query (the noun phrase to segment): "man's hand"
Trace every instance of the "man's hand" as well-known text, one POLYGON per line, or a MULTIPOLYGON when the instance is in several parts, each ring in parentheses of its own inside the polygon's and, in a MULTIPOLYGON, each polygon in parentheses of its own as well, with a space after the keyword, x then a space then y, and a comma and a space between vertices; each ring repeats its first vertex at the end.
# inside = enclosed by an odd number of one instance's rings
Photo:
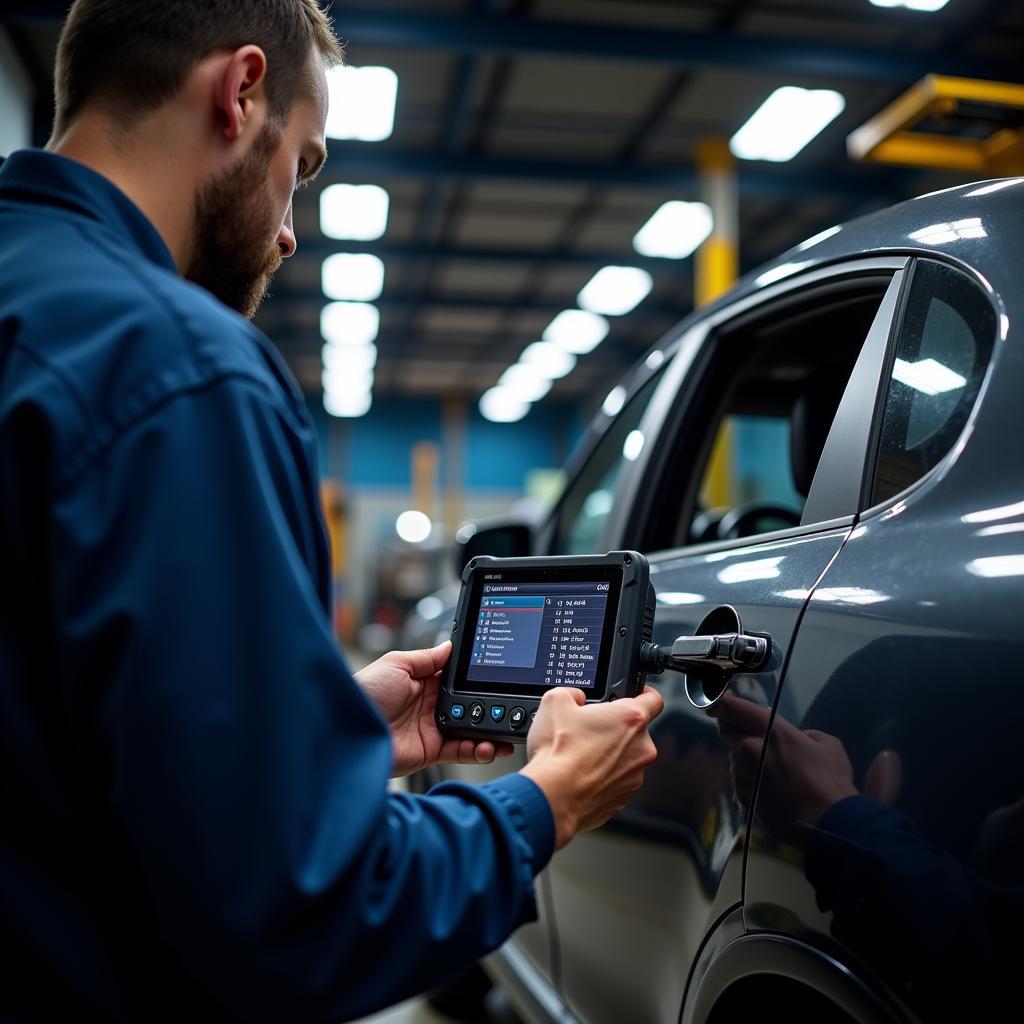
POLYGON ((392 734, 394 761, 393 773, 395 777, 411 774, 429 765, 441 763, 482 764, 493 762, 496 756, 508 756, 513 750, 511 745, 443 737, 437 727, 434 715, 442 671, 450 656, 452 643, 446 642, 432 649, 406 652, 389 652, 354 675, 390 726, 392 734))
POLYGON ((656 760, 657 752, 648 732, 649 725, 663 710, 662 696, 648 686, 638 697, 588 705, 583 692, 574 688, 556 688, 546 693, 528 736, 529 764, 521 771, 541 788, 551 805, 556 827, 556 847, 562 848, 578 831, 596 828, 626 806, 632 793, 642 785, 644 771, 656 760))

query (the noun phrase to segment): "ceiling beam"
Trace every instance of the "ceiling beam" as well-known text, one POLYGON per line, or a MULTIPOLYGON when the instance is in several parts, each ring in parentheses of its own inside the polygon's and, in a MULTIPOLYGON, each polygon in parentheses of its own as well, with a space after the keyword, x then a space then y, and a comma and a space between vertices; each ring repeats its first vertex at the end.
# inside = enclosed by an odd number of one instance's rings
MULTIPOLYGON (((669 190, 697 195, 698 177, 693 166, 682 164, 638 164, 621 161, 576 161, 399 151, 376 144, 330 141, 327 146, 331 157, 318 181, 324 183, 401 178, 445 177, 454 180, 491 180, 538 181, 669 190)), ((789 167, 777 169, 760 166, 740 166, 738 180, 741 195, 801 200, 811 197, 879 198, 879 182, 891 187, 893 176, 874 173, 877 168, 864 167, 842 172, 816 173, 789 167)), ((886 193, 882 197, 901 198, 886 193)))
MULTIPOLYGON (((682 68, 724 68, 782 74, 789 78, 803 77, 909 83, 929 73, 1016 81, 1020 69, 1012 62, 995 63, 950 53, 937 54, 910 50, 738 34, 734 32, 650 28, 611 23, 601 24, 483 13, 450 13, 389 10, 351 9, 334 14, 335 27, 343 38, 365 45, 407 48, 435 48, 458 53, 491 56, 555 55, 572 57, 657 62, 682 68)), ((5 0, 3 21, 51 21, 65 17, 69 4, 60 0, 5 0)))
MULTIPOLYGON (((524 304, 517 301, 515 296, 493 296, 470 294, 453 296, 429 295, 424 298, 418 295, 397 293, 383 296, 373 303, 383 312, 401 313, 412 306, 425 311, 441 309, 474 312, 512 312, 554 316, 565 309, 575 307, 576 295, 560 301, 537 301, 524 304)), ((292 319, 298 304, 314 305, 317 311, 330 302, 319 289, 288 289, 279 287, 273 290, 264 311, 260 315, 261 325, 275 319, 292 319)), ((689 306, 644 302, 628 314, 630 321, 638 319, 680 319, 691 311, 689 306)))
POLYGON ((309 241, 300 239, 296 256, 290 262, 289 267, 300 265, 304 258, 319 260, 336 253, 372 253, 387 261, 428 260, 433 263, 450 260, 478 263, 538 265, 545 266, 573 266, 595 271, 609 265, 629 265, 644 268, 653 273, 675 272, 686 273, 687 260, 641 256, 633 250, 597 251, 543 250, 511 248, 465 247, 444 243, 393 242, 383 241, 365 242, 317 238, 309 241))
POLYGON ((460 14, 365 10, 341 10, 333 17, 338 34, 361 45, 426 48, 499 56, 549 55, 657 62, 684 68, 729 68, 785 74, 787 78, 804 77, 909 83, 930 72, 986 78, 1020 74, 1013 65, 988 62, 955 55, 771 37, 742 35, 729 31, 702 31, 558 21, 551 19, 464 13, 460 14))

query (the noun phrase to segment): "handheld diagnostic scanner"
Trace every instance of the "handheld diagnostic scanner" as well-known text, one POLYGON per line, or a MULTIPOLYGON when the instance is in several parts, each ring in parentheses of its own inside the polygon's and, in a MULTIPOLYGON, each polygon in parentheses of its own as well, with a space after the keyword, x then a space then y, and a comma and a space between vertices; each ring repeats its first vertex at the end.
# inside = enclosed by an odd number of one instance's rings
POLYGON ((656 599, 647 559, 636 551, 614 551, 607 554, 516 558, 474 557, 466 566, 452 634, 453 650, 442 678, 435 715, 440 730, 448 736, 509 742, 524 742, 544 694, 554 687, 576 687, 594 703, 638 695, 647 675, 670 669, 725 680, 734 671, 754 671, 766 662, 771 648, 770 638, 737 634, 679 638, 670 650, 652 643, 656 599))

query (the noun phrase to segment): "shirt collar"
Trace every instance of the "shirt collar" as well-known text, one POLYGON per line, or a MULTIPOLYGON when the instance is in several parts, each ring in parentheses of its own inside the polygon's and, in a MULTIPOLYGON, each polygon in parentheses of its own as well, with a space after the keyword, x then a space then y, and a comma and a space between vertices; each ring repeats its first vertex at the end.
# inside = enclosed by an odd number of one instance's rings
POLYGON ((0 167, 0 198, 15 193, 22 199, 27 195, 40 201, 73 209, 99 222, 119 235, 150 261, 177 273, 176 265, 166 244, 151 222, 133 202, 109 180, 81 163, 51 152, 35 149, 25 149, 11 154, 0 167))

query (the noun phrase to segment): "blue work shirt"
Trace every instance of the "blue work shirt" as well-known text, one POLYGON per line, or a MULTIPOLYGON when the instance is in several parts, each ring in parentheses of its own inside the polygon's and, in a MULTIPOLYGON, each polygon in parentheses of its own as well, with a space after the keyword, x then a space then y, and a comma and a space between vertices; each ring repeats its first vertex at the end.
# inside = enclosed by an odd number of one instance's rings
POLYGON ((179 278, 167 246, 141 211, 107 179, 57 154, 21 150, 0 167, 0 942, 3 953, 0 1016, 4 1021, 107 1020, 335 1021, 361 1015, 453 977, 535 915, 533 876, 550 858, 554 837, 550 807, 533 782, 517 774, 478 787, 448 783, 424 797, 387 792, 392 756, 389 730, 347 669, 329 627, 329 557, 318 502, 313 431, 298 388, 268 341, 206 292, 179 278))

